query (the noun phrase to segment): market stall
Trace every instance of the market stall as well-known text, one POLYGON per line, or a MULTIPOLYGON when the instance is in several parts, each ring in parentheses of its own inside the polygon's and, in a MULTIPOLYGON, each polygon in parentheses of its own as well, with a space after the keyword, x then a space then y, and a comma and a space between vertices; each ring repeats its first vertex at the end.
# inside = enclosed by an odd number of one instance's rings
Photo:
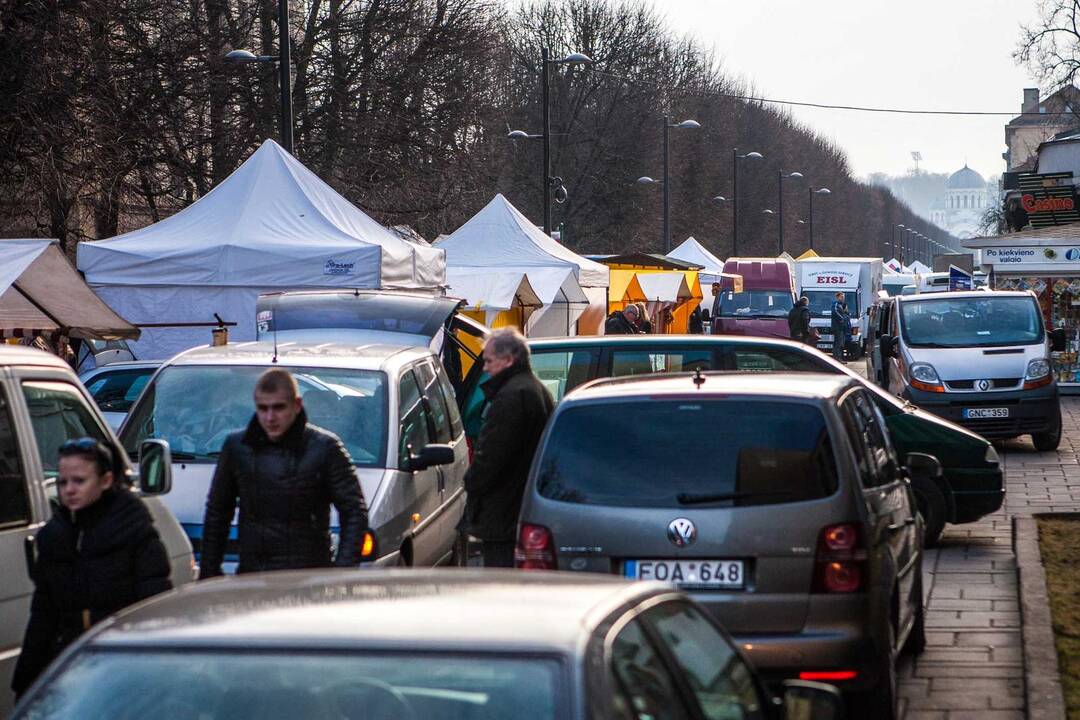
POLYGON ((1059 385, 1064 393, 1080 395, 1080 223, 1024 231, 998 236, 974 238, 962 241, 965 247, 979 251, 983 270, 989 273, 992 287, 999 290, 1030 290, 1036 294, 1048 328, 1065 330, 1068 344, 1065 351, 1051 353, 1059 385))
POLYGON ((689 314, 701 303, 700 288, 695 297, 683 273, 675 271, 641 274, 638 278, 642 290, 647 298, 646 304, 653 323, 653 334, 683 334, 687 332, 689 314))

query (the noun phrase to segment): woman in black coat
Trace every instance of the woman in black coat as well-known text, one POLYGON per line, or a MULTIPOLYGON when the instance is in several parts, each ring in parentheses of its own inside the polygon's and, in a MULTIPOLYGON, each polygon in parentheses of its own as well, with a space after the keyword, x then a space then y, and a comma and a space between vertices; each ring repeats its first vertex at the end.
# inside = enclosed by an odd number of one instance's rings
POLYGON ((31 575, 35 585, 29 623, 11 684, 16 696, 23 694, 45 668, 69 643, 98 621, 138 601, 171 588, 169 559, 147 509, 140 499, 120 483, 114 483, 111 449, 90 437, 66 442, 60 449, 57 485, 61 505, 54 508, 53 516, 37 535, 38 556, 31 575))

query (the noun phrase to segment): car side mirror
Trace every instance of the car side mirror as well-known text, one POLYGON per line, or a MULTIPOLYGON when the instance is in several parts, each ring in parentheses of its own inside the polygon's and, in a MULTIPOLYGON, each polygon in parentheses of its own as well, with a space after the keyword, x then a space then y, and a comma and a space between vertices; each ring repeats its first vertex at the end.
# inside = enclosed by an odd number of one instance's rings
POLYGON ((882 357, 893 357, 895 354, 895 347, 896 341, 894 336, 888 335, 881 335, 879 339, 880 347, 880 352, 882 357))
POLYGON ((1066 331, 1062 328, 1051 330, 1050 334, 1051 346, 1051 351, 1056 352, 1064 352, 1067 348, 1066 331))
POLYGON ((798 680, 788 680, 783 683, 783 717, 787 720, 842 720, 845 716, 845 708, 841 694, 834 686, 823 683, 798 680))
POLYGON ((410 448, 409 470, 414 472, 424 470, 434 466, 453 464, 456 458, 453 447, 446 444, 428 444, 422 448, 418 454, 412 454, 410 448))
POLYGON ((159 439, 147 439, 140 445, 139 462, 139 483, 141 492, 145 495, 163 495, 170 492, 172 483, 171 470, 172 463, 170 446, 167 441, 159 439))
POLYGON ((942 476, 942 466, 940 462, 936 457, 924 453, 912 452, 905 455, 905 465, 911 478, 913 479, 933 479, 942 476))

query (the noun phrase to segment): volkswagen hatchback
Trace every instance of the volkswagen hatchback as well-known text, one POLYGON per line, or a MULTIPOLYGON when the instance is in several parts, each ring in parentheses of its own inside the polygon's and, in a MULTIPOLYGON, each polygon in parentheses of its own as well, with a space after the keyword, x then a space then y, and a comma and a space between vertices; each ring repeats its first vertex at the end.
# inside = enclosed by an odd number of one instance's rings
POLYGON ((862 383, 846 377, 814 374, 732 375, 700 374, 593 382, 568 395, 557 408, 537 451, 520 518, 517 564, 522 568, 602 572, 636 579, 670 581, 710 609, 742 646, 754 664, 771 680, 795 678, 836 682, 849 694, 854 717, 892 718, 896 711, 896 656, 904 645, 921 652, 924 642, 921 568, 923 524, 910 491, 908 472, 940 473, 940 465, 930 455, 908 455, 906 470, 894 452, 880 412, 862 383))

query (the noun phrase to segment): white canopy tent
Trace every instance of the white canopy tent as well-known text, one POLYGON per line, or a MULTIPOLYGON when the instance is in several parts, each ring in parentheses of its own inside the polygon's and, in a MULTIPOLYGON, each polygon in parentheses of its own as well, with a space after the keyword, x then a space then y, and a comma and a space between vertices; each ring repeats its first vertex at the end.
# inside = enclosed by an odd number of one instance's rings
POLYGON ((897 273, 905 272, 903 266, 896 257, 885 262, 883 266, 886 272, 897 273))
MULTIPOLYGON (((260 292, 313 288, 437 288, 445 283, 445 257, 442 250, 408 242, 359 210, 273 141, 268 139, 233 173, 191 206, 156 224, 108 240, 78 244, 78 266, 88 282, 110 306, 136 323, 172 323, 213 322, 215 313, 238 325, 230 332, 235 340, 255 339, 255 304, 260 292)), ((164 358, 210 340, 208 328, 147 328, 134 350, 139 359, 164 358)))
POLYGON ((724 262, 703 246, 694 237, 690 236, 682 243, 668 254, 668 257, 704 267, 698 275, 703 286, 708 283, 717 282, 723 272, 724 262))
POLYGON ((919 261, 915 260, 907 266, 907 267, 903 272, 915 274, 923 274, 931 272, 931 268, 919 261))
POLYGON ((491 325, 499 313, 518 307, 522 308, 523 314, 526 319, 537 309, 543 306, 541 299, 530 283, 527 275, 523 272, 492 272, 484 273, 462 272, 455 268, 447 268, 448 295, 465 299, 467 303, 467 309, 485 312, 485 323, 491 325))
MULTIPOLYGON (((606 266, 581 257, 546 235, 523 215, 499 193, 493 200, 453 233, 439 241, 437 247, 445 251, 449 278, 479 275, 506 275, 505 286, 513 285, 513 279, 523 273, 543 306, 533 313, 526 326, 527 334, 535 336, 573 334, 574 324, 593 304, 599 305, 599 318, 606 314, 609 272, 606 266)), ((451 293, 457 291, 451 280, 451 293)))

